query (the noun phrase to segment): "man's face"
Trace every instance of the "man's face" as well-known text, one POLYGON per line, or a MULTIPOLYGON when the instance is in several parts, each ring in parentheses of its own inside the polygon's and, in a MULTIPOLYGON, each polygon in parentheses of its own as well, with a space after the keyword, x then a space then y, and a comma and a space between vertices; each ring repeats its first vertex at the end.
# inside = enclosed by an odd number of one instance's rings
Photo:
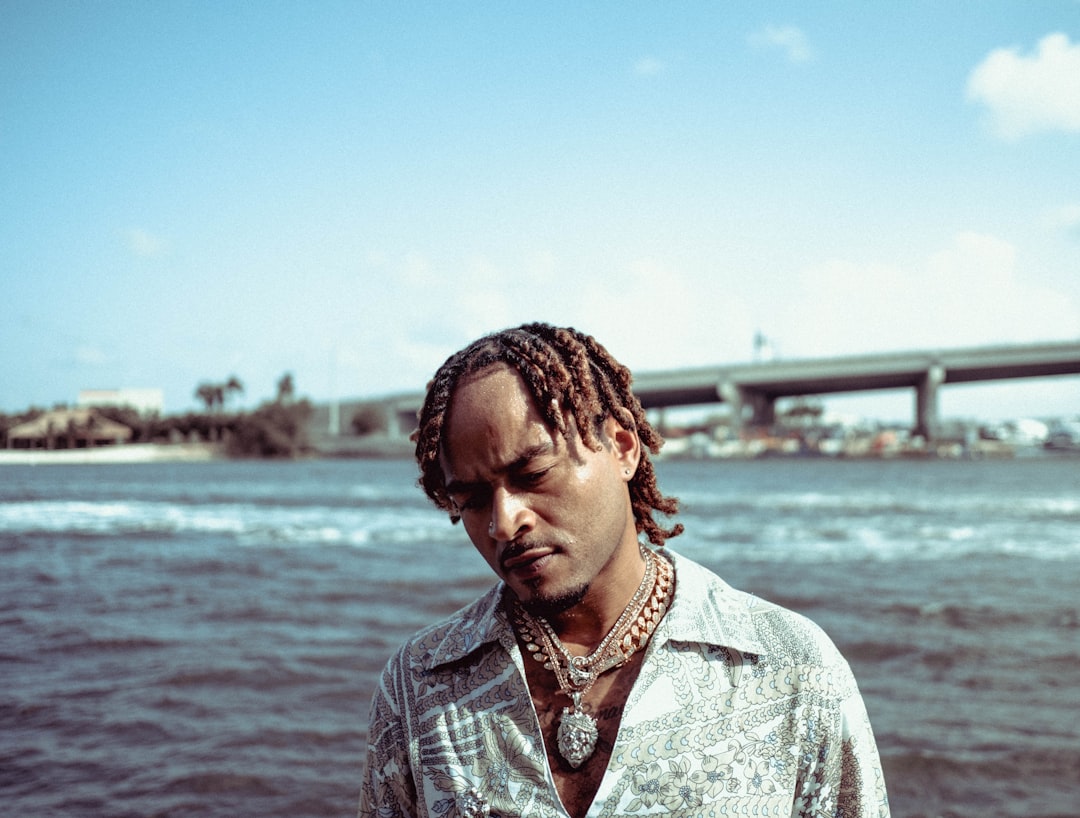
POLYGON ((461 382, 454 393, 444 434, 441 462, 449 495, 457 507, 470 539, 490 566, 526 606, 550 615, 623 580, 639 563, 637 538, 627 485, 637 466, 640 449, 636 436, 611 419, 604 424, 603 447, 598 453, 585 446, 572 423, 566 436, 547 428, 517 371, 505 365, 495 365, 461 382))

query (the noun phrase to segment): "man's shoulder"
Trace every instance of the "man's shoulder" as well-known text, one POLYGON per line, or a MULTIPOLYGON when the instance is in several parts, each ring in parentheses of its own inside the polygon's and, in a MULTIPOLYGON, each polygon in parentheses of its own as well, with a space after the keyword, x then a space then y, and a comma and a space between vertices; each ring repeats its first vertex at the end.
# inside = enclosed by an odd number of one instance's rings
POLYGON ((484 644, 497 640, 504 625, 499 613, 502 590, 502 584, 493 587, 478 599, 437 621, 418 630, 403 643, 390 660, 389 665, 405 666, 416 669, 431 670, 440 665, 459 661, 484 644))
POLYGON ((770 657, 775 661, 796 664, 832 664, 840 658, 834 643, 823 629, 805 615, 745 591, 734 588, 710 569, 680 555, 673 555, 676 568, 676 600, 678 604, 672 611, 680 616, 674 621, 681 633, 688 635, 697 634, 701 640, 747 653, 770 657))

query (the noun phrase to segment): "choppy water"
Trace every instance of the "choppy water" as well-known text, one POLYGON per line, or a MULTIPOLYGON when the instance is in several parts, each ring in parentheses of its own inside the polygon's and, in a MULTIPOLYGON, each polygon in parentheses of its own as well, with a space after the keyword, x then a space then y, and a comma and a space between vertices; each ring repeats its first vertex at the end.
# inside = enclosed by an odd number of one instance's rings
MULTIPOLYGON (((458 528, 425 504, 408 462, 343 462, 7 467, 0 471, 0 810, 13 816, 345 816, 355 813, 369 699, 374 679, 393 647, 419 626, 473 599, 492 580, 458 528)), ((982 462, 837 462, 805 461, 661 463, 661 485, 684 500, 687 533, 671 546, 718 571, 733 584, 806 613, 826 627, 853 663, 874 721, 896 816, 1076 816, 1080 796, 1080 460, 982 462)))

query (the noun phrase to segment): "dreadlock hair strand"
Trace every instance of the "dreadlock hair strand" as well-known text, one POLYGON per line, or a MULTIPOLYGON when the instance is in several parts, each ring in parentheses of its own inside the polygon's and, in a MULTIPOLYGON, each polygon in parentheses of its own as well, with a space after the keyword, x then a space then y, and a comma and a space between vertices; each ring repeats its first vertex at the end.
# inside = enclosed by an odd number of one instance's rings
POLYGON ((598 452, 603 445, 599 435, 606 417, 614 417, 624 428, 635 432, 643 445, 639 465, 628 487, 637 530, 658 548, 684 530, 680 523, 665 529, 654 519, 653 512, 674 516, 678 510, 678 499, 664 496, 658 488, 651 456, 658 454, 664 441, 647 420, 643 407, 631 390, 632 374, 592 337, 571 328, 560 328, 542 323, 532 323, 484 336, 448 359, 429 382, 417 429, 412 435, 422 488, 436 506, 448 512, 455 523, 461 518, 452 499, 448 495, 439 458, 446 421, 454 392, 462 380, 500 362, 518 371, 546 425, 565 436, 569 431, 566 415, 571 417, 585 445, 598 452))

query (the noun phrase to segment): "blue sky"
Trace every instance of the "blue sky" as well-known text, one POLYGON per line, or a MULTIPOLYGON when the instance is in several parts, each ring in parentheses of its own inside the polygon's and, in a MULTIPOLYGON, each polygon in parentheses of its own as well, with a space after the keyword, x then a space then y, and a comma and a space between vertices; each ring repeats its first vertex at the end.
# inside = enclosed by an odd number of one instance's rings
MULTIPOLYGON (((4 294, 0 339, 0 412, 74 401, 81 388, 160 387, 169 412, 194 408, 197 383, 239 376, 248 406, 270 397, 281 373, 293 372, 298 391, 317 400, 419 390, 446 356, 481 333, 533 319, 572 325, 591 333, 637 370, 748 361, 759 330, 782 358, 1080 338, 1080 2, 722 3, 2 2, 0 6, 0 256, 4 294)), ((1080 413, 1080 377, 944 390, 945 414, 993 417, 1080 413)), ((909 413, 912 396, 893 394, 838 402, 892 417, 909 413)))

